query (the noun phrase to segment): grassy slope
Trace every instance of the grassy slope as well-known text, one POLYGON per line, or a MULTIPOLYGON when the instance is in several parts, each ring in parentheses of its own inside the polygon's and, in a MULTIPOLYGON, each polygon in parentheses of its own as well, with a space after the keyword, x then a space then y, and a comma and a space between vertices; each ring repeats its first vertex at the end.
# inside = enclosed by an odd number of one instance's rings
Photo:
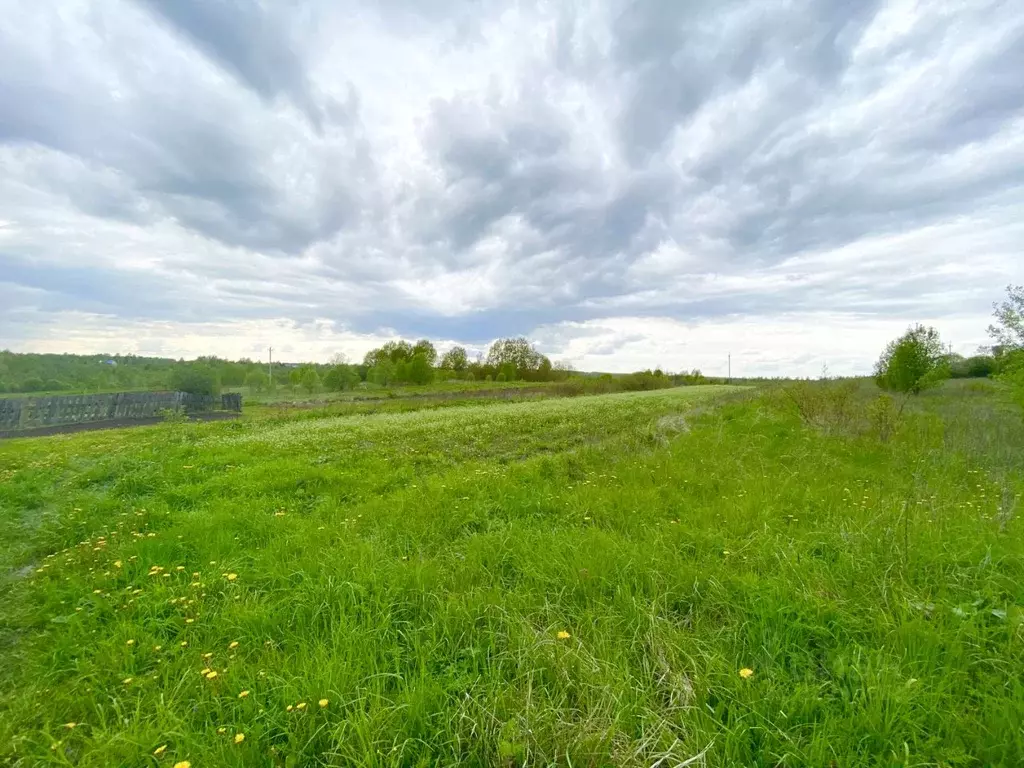
POLYGON ((1024 426, 986 391, 951 390, 922 397, 896 440, 827 436, 805 429, 779 398, 753 396, 681 417, 712 389, 694 389, 288 422, 179 425, 0 444, 0 567, 47 566, 0 589, 0 760, 29 765, 275 765, 490 765, 497 764, 672 765, 704 751, 707 765, 1017 765, 1024 755, 1023 661, 1024 549, 1019 520, 1007 514, 1024 484, 1024 426))

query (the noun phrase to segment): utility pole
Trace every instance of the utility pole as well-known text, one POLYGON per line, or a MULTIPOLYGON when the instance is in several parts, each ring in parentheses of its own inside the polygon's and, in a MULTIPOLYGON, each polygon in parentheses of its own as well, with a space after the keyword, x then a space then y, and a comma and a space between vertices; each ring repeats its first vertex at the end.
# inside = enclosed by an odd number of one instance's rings
POLYGON ((731 383, 731 353, 729 353, 728 356, 728 372, 727 383, 731 383))
POLYGON ((272 347, 268 347, 268 390, 273 388, 272 357, 272 347))

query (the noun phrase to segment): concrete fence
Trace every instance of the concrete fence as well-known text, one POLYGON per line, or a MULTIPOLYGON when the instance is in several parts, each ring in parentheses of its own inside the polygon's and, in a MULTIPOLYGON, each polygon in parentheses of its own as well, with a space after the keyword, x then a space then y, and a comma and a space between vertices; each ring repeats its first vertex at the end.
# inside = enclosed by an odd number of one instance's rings
POLYGON ((241 395, 236 393, 214 396, 194 395, 182 392, 127 392, 93 395, 64 395, 0 399, 0 431, 123 419, 143 419, 159 416, 164 410, 195 412, 218 410, 241 411, 241 395))

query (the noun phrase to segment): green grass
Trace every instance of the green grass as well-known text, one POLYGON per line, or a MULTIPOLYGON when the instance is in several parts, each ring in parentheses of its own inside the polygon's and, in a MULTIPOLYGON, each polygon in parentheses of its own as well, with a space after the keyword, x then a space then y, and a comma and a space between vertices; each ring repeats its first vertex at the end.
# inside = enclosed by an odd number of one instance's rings
POLYGON ((605 396, 297 419, 173 425, 0 443, 0 765, 205 766, 663 765, 752 766, 1012 766, 1024 763, 1024 542, 1016 505, 1024 485, 1024 424, 992 388, 946 387, 913 401, 893 438, 883 442, 866 429, 828 435, 804 425, 784 397, 735 388, 697 387, 605 396))

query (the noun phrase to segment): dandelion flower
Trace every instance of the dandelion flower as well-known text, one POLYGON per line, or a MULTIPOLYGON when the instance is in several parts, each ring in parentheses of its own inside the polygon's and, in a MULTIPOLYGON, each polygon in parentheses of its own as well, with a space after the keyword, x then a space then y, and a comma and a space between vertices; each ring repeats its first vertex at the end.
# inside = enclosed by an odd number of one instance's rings
POLYGON ((64 724, 65 728, 70 730, 75 728, 76 726, 77 728, 78 723, 74 722, 69 722, 64 724))
POLYGON ((320 699, 318 703, 319 703, 320 708, 326 708, 329 704, 329 700, 325 698, 324 699, 320 699))
POLYGON ((135 644, 135 640, 134 639, 130 639, 126 641, 126 645, 131 646, 132 646, 135 644))
POLYGON ((128 685, 132 683, 133 679, 132 677, 127 677, 123 679, 122 683, 126 685, 128 685))
POLYGON ((180 761, 174 764, 173 768, 191 768, 191 763, 188 761, 180 761))
POLYGON ((204 659, 211 659, 214 654, 211 652, 207 652, 202 655, 203 660, 204 659))
POLYGON ((237 579, 237 574, 235 573, 228 573, 226 577, 228 581, 233 581, 237 579))
POLYGON ((158 651, 162 650, 162 646, 160 645, 155 645, 153 649, 155 650, 153 651, 158 651))
POLYGON ((186 624, 190 624, 194 623, 195 619, 193 618, 186 618, 185 621, 186 624))
POLYGON ((240 744, 243 740, 244 742, 245 737, 244 733, 237 733, 234 737, 234 743, 236 744, 240 744))
POLYGON ((739 672, 740 677, 744 679, 749 679, 754 675, 754 671, 749 668, 741 668, 739 672))
POLYGON ((556 635, 557 639, 562 640, 571 639, 571 634, 564 630, 560 630, 556 635))
POLYGON ((162 755, 167 749, 167 745, 164 744, 155 749, 152 754, 158 757, 162 755))
POLYGON ((186 641, 182 641, 180 644, 181 647, 186 647, 188 644, 188 642, 186 641))
POLYGON ((249 690, 243 690, 238 694, 238 698, 243 699, 249 696, 250 692, 249 690))
POLYGON ((114 566, 117 568, 122 568, 123 564, 121 560, 117 560, 115 561, 114 562, 114 566))
POLYGON ((229 644, 228 648, 229 650, 233 650, 239 646, 239 642, 237 641, 233 641, 229 644))
POLYGON ((222 726, 217 728, 217 733, 221 735, 222 735, 226 733, 227 729, 226 727, 222 726))
POLYGON ((288 712, 294 711, 292 710, 294 709, 293 705, 287 705, 286 710, 288 712))
POLYGON ((208 667, 202 669, 200 673, 203 676, 205 676, 212 670, 208 667))
POLYGON ((218 674, 216 670, 212 670, 205 675, 205 676, 207 680, 211 680, 215 679, 218 675, 218 674))
POLYGON ((305 702, 301 702, 296 705, 296 709, 300 710, 304 710, 307 706, 305 702))

